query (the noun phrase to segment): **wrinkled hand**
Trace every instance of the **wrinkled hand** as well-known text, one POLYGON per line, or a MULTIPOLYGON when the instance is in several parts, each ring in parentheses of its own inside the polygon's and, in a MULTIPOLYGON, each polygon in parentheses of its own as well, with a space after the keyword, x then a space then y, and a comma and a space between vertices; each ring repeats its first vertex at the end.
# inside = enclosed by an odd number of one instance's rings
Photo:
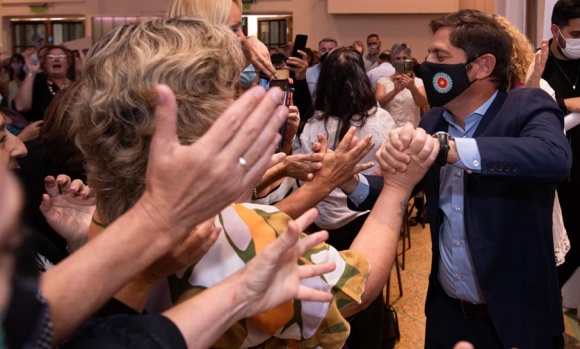
POLYGON ((296 51, 303 57, 301 58, 293 57, 289 57, 284 68, 288 69, 294 72, 296 80, 304 80, 306 77, 306 71, 308 67, 308 57, 307 53, 301 50, 296 51))
POLYGON ((246 54, 246 58, 250 60, 251 63, 254 67, 257 72, 261 72, 270 78, 274 78, 276 71, 270 60, 270 54, 268 48, 259 40, 255 37, 251 36, 246 39, 244 43, 244 51, 246 54))
POLYGON ((313 150, 319 150, 324 156, 322 163, 322 169, 316 172, 312 181, 321 186, 326 187, 330 191, 341 186, 360 172, 372 167, 375 163, 371 162, 362 164, 358 164, 364 157, 374 146, 370 135, 368 135, 360 141, 355 137, 356 127, 351 127, 346 134, 335 151, 329 151, 326 137, 321 134, 318 135, 319 143, 313 146, 313 150))
POLYGON ((43 194, 40 209, 50 226, 61 236, 66 240, 70 251, 74 251, 81 247, 87 240, 92 217, 95 209, 95 198, 90 191, 89 187, 84 185, 82 181, 77 179, 72 182, 70 177, 65 175, 59 175, 56 179, 51 176, 47 176, 44 181, 47 194, 43 194))
POLYGON ((392 131, 376 154, 376 158, 380 166, 380 170, 385 180, 385 185, 395 186, 406 190, 410 190, 420 181, 436 159, 439 149, 439 142, 421 128, 414 129, 411 123, 406 123, 403 127, 392 131))
POLYGON ((31 56, 37 52, 33 49, 29 49, 25 51, 21 54, 24 56, 26 66, 29 73, 37 74, 40 70, 40 60, 35 61, 34 63, 31 57, 31 56))
POLYGON ((319 265, 298 265, 297 261, 306 251, 327 239, 329 233, 322 231, 299 239, 300 232, 313 222, 317 214, 315 209, 312 209, 294 221, 290 221, 286 232, 269 245, 237 273, 242 283, 240 287, 240 299, 248 300, 248 305, 244 310, 246 317, 268 310, 288 300, 295 299, 322 302, 328 302, 333 298, 331 293, 313 289, 300 284, 300 279, 310 278, 333 271, 335 267, 335 263, 327 263, 319 265))
POLYGON ((25 142, 38 139, 40 136, 41 127, 44 121, 43 120, 39 120, 33 122, 28 125, 19 133, 17 137, 23 142, 25 142))
POLYGON ((142 215, 148 219, 162 231, 172 231, 171 239, 179 239, 188 233, 198 224, 212 217, 258 182, 268 165, 276 147, 280 140, 279 129, 286 120, 287 108, 279 104, 282 96, 280 88, 272 88, 266 93, 262 87, 254 87, 237 99, 199 140, 190 145, 181 145, 176 134, 177 118, 177 106, 174 94, 169 87, 160 84, 157 88, 159 101, 155 113, 156 126, 152 137, 146 173, 146 184, 144 194, 135 206, 144 211, 142 215))
POLYGON ((319 171, 323 166, 322 161, 325 154, 315 153, 309 154, 300 154, 290 155, 281 163, 284 167, 284 172, 285 176, 295 178, 302 181, 308 181, 313 179, 315 172, 319 171))
POLYGON ((534 57, 527 71, 525 84, 529 87, 533 87, 540 88, 540 82, 549 54, 548 39, 542 39, 540 50, 534 53, 534 57))
POLYGON ((177 272, 185 268, 198 262, 215 243, 219 235, 221 228, 214 226, 215 218, 211 218, 198 226, 182 241, 175 247, 156 261, 139 275, 146 282, 154 283, 161 279, 177 272))

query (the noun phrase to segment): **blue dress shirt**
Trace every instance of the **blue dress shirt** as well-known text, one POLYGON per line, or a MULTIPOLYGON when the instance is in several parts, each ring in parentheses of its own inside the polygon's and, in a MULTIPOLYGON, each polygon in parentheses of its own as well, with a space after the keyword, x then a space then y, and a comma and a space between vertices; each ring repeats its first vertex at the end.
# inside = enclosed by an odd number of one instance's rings
POLYGON ((472 113, 466 117, 464 128, 454 122, 452 115, 447 110, 442 115, 449 124, 448 132, 455 140, 456 146, 460 160, 453 164, 449 164, 441 168, 439 206, 443 214, 439 243, 440 253, 438 278, 443 288, 449 296, 457 298, 474 303, 486 303, 484 299, 477 280, 466 237, 464 210, 465 205, 464 178, 465 173, 479 173, 481 169, 481 159, 476 141, 472 138, 483 116, 497 95, 497 90, 492 97, 472 113))

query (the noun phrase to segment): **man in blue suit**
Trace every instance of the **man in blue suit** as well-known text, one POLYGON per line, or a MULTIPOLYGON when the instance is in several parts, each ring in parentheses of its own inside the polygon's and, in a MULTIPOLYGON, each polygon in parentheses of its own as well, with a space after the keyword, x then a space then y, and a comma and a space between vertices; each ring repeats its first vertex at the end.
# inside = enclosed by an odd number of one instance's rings
MULTIPOLYGON (((552 238, 552 211, 556 185, 567 177, 571 166, 571 149, 563 133, 563 115, 555 102, 542 90, 522 88, 507 92, 512 43, 509 34, 490 17, 475 10, 464 10, 430 21, 433 37, 426 60, 419 68, 432 109, 423 118, 419 126, 440 140, 440 152, 435 165, 426 174, 422 182, 427 198, 427 207, 432 239, 432 266, 426 304, 426 348, 452 348, 459 340, 467 340, 479 348, 557 348, 563 331, 563 320, 552 238)), ((404 151, 415 132, 409 124, 401 129, 393 131, 376 157, 384 170, 405 171, 410 158, 404 151)), ((353 204, 366 210, 382 185, 379 178, 362 179, 353 197, 367 199, 353 204), (368 180, 370 192, 365 193, 365 184, 368 180)))

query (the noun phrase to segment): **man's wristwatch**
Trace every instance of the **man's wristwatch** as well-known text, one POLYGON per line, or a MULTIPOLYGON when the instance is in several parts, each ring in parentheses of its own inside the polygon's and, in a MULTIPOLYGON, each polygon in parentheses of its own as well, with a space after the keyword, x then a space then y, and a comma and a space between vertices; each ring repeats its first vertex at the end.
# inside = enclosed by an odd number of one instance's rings
POLYGON ((433 137, 438 139, 440 147, 439 152, 435 160, 434 164, 440 166, 446 166, 447 162, 448 153, 450 148, 449 141, 454 139, 446 132, 439 131, 435 133, 433 137))

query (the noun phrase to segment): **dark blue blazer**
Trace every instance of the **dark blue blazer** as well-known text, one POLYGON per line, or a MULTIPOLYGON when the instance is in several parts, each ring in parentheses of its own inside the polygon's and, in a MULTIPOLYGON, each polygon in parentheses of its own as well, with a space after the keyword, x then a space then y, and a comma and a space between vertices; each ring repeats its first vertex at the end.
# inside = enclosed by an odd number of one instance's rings
MULTIPOLYGON (((520 88, 510 92, 500 91, 481 121, 474 135, 480 152, 482 169, 480 174, 468 173, 464 176, 465 194, 465 220, 466 236, 478 281, 488 306, 495 327, 505 347, 532 348, 552 348, 552 336, 561 334, 564 330, 560 295, 556 270, 552 236, 552 216, 555 186, 567 178, 571 165, 572 153, 563 131, 563 115, 555 101, 540 89, 520 88)), ((440 167, 434 165, 427 173, 420 184, 425 189, 432 242, 432 264, 425 312, 429 315, 429 304, 437 278, 439 259, 439 234, 442 218, 439 206, 440 167)), ((448 124, 442 116, 443 108, 432 108, 419 123, 429 134, 448 129, 448 124)), ((370 209, 382 188, 382 179, 370 177, 371 194, 359 209, 370 209)))

